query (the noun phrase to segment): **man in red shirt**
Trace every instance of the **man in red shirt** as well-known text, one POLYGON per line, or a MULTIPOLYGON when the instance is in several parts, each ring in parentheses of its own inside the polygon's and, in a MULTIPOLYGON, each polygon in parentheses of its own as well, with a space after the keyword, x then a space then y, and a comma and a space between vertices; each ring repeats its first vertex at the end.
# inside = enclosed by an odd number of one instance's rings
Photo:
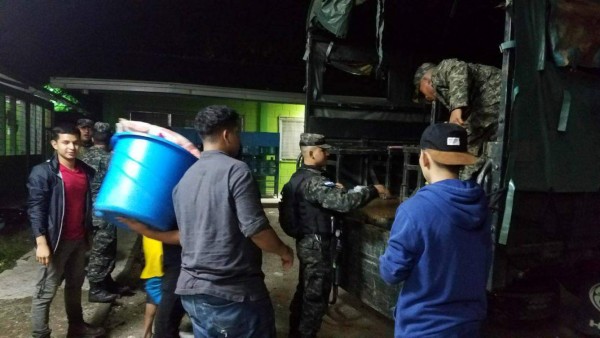
POLYGON ((105 330, 84 323, 81 302, 81 290, 85 275, 85 254, 88 248, 86 234, 91 228, 91 200, 89 184, 95 170, 76 158, 80 140, 79 130, 74 126, 65 125, 52 128, 51 144, 56 153, 51 159, 34 167, 30 173, 27 185, 28 191, 28 216, 36 243, 36 259, 41 265, 35 293, 32 299, 32 337, 50 337, 51 331, 48 324, 50 305, 63 279, 65 280, 64 297, 66 312, 69 324, 67 337, 97 337, 105 334, 105 330))

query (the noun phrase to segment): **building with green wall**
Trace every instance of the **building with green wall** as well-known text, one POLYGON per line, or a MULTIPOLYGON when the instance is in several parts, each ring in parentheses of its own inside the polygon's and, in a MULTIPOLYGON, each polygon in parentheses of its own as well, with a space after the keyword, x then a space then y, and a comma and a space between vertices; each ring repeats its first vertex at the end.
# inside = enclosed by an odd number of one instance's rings
MULTIPOLYGON (((304 93, 287 93, 253 90, 214 87, 180 84, 109 80, 56 78, 51 81, 52 86, 73 90, 83 90, 89 93, 101 96, 102 110, 100 115, 106 122, 115 123, 122 118, 151 122, 157 119, 174 128, 193 127, 193 121, 196 114, 201 108, 210 105, 227 105, 238 111, 243 116, 243 132, 257 132, 280 133, 280 118, 295 118, 304 121, 304 93)), ((279 190, 289 179, 295 170, 296 160, 287 159, 279 162, 278 179, 279 190)))

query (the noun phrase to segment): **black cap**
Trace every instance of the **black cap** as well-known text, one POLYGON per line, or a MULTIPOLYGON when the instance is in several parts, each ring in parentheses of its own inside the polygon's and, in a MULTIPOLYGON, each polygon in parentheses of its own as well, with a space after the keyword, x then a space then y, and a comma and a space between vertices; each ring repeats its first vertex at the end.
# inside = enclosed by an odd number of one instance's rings
POLYGON ((433 160, 439 163, 449 165, 469 165, 475 163, 476 157, 468 152, 468 139, 466 130, 462 127, 456 124, 448 123, 439 123, 428 126, 423 133, 420 142, 421 149, 426 150, 433 160))
POLYGON ((79 128, 88 127, 93 129, 94 123, 91 119, 84 118, 80 118, 82 119, 78 119, 77 122, 76 126, 79 128))

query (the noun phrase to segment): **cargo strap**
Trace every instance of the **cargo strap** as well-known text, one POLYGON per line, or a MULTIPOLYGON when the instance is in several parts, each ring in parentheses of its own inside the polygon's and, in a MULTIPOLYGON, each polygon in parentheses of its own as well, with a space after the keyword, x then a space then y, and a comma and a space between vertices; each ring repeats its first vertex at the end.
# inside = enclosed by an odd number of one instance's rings
POLYGON ((499 45, 500 52, 502 53, 507 50, 513 48, 515 48, 516 44, 516 41, 514 40, 508 40, 510 41, 505 41, 499 45))
POLYGON ((566 132, 570 109, 571 101, 571 95, 569 91, 565 90, 563 92, 563 99, 561 111, 559 119, 558 130, 558 131, 562 132, 566 132))
MULTIPOLYGON (((544 70, 545 66, 546 50, 546 21, 544 17, 537 17, 540 20, 537 20, 537 26, 539 33, 538 37, 537 35, 539 45, 538 48, 538 59, 537 70, 540 71, 544 70)), ((536 17, 533 18, 535 22, 536 17)))
POLYGON ((513 106, 516 98, 519 93, 520 88, 518 87, 520 86, 514 86, 512 93, 511 102, 511 106, 513 106))
POLYGON ((512 179, 509 182, 506 200, 503 218, 499 236, 498 243, 504 245, 508 244, 507 243, 510 227, 512 215, 513 205, 514 201, 515 185, 512 179))

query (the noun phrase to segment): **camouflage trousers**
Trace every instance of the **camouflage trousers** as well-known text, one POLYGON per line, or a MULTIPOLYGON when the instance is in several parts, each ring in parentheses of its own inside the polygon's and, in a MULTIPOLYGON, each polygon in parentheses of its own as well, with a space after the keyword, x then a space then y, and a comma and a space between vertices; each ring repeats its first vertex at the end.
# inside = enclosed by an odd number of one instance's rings
POLYGON ((87 267, 87 276, 89 281, 93 283, 101 283, 114 270, 117 250, 117 245, 116 226, 100 218, 93 217, 93 234, 92 247, 89 253, 89 261, 87 267))
POLYGON ((313 235, 307 235, 296 241, 296 249, 300 264, 299 269, 299 282, 293 299, 290 306, 290 337, 315 337, 320 328, 323 317, 327 311, 332 282, 332 257, 330 247, 330 239, 322 240, 319 236, 313 235))
POLYGON ((487 153, 487 142, 496 140, 497 124, 493 124, 486 128, 475 132, 470 130, 470 127, 467 123, 467 129, 469 134, 468 147, 468 151, 478 157, 474 164, 466 166, 460 171, 459 176, 461 180, 476 179, 477 176, 486 162, 489 156, 487 153))

